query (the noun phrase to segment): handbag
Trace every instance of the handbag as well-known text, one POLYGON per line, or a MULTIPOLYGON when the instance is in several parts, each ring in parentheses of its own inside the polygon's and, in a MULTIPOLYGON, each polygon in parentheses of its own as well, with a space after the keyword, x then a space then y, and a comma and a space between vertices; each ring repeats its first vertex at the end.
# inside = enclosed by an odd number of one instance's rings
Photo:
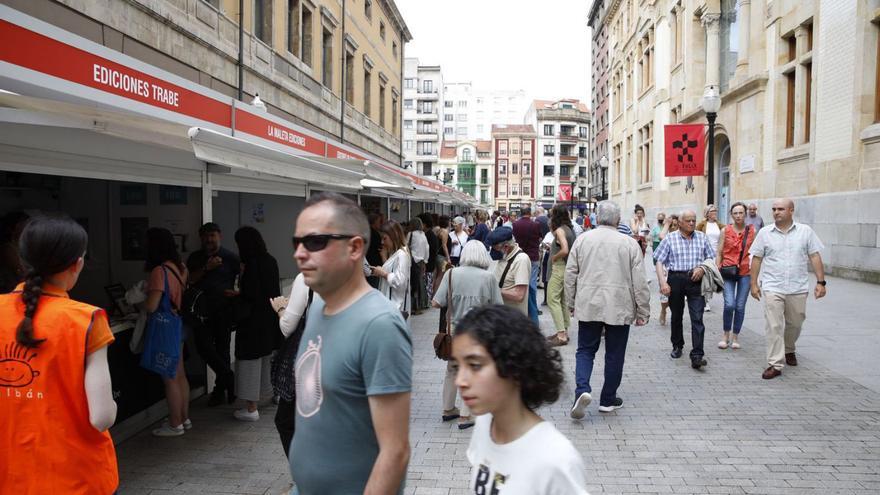
POLYGON ((167 268, 163 266, 163 270, 165 275, 164 290, 157 310, 149 314, 146 327, 146 336, 141 357, 140 364, 143 368, 158 374, 164 378, 171 379, 175 377, 178 364, 180 359, 182 323, 182 318, 173 312, 169 296, 168 273, 167 268))
POLYGON ((748 236, 749 234, 750 226, 747 225, 744 232, 740 255, 737 265, 722 266, 719 271, 723 279, 728 280, 737 280, 740 278, 739 271, 739 267, 741 264, 743 258, 748 236))
POLYGON ((271 360, 270 379, 274 394, 286 401, 291 402, 295 400, 295 363, 299 346, 304 330, 308 311, 313 299, 313 290, 309 289, 307 304, 295 330, 282 342, 281 346, 276 352, 271 360))
POLYGON ((452 276, 453 270, 448 270, 448 277, 447 303, 446 312, 446 323, 444 332, 439 332, 434 336, 433 345, 435 352, 437 358, 448 362, 452 356, 452 337, 451 332, 452 310, 452 276))

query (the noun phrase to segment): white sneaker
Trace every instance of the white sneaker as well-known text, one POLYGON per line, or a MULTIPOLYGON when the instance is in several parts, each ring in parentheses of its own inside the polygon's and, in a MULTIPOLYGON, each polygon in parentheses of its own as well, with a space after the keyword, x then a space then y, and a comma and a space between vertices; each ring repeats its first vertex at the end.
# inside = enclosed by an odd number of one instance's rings
MULTIPOLYGON (((186 419, 182 424, 183 428, 186 430, 190 430, 192 427, 192 423, 190 419, 186 419)), ((170 422, 167 418, 164 422, 163 420, 162 426, 170 426, 170 422)))
POLYGON ((580 419, 584 418, 585 414, 585 410, 591 401, 591 394, 584 392, 578 398, 572 408, 570 412, 570 417, 573 419, 580 419))
POLYGON ((618 396, 611 405, 605 406, 599 406, 598 409, 601 412, 605 413, 612 412, 619 408, 623 407, 623 401, 618 396))
POLYGON ((236 420, 244 421, 255 422, 259 420, 259 414, 257 410, 250 412, 245 408, 243 408, 234 411, 233 415, 236 420))
POLYGON ((172 427, 167 424, 163 424, 162 426, 152 431, 152 435, 159 437, 169 437, 180 436, 184 434, 185 430, 183 424, 176 427, 172 427))
POLYGON ((728 347, 728 342, 725 340, 721 340, 717 345, 719 349, 727 349, 728 347))

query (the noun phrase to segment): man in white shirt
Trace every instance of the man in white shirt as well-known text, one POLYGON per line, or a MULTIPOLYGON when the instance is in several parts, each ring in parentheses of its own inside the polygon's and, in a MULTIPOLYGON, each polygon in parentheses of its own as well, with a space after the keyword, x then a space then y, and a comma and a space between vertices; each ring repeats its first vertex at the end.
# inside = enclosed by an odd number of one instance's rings
POLYGON ((810 226, 793 221, 794 203, 791 199, 774 200, 772 208, 775 223, 760 230, 749 251, 752 256, 751 271, 751 294, 757 300, 764 296, 768 368, 762 373, 762 378, 771 379, 779 376, 784 365, 797 366, 795 347, 805 316, 806 303, 809 287, 808 262, 812 265, 817 278, 814 294, 817 299, 825 296, 826 292, 823 262, 819 253, 825 247, 810 226))
POLYGON ((519 246, 513 238, 513 232, 511 228, 502 226, 489 233, 487 241, 492 248, 502 253, 503 258, 495 262, 494 272, 499 284, 504 304, 520 310, 524 315, 528 316, 528 290, 531 278, 531 261, 528 255, 519 246))

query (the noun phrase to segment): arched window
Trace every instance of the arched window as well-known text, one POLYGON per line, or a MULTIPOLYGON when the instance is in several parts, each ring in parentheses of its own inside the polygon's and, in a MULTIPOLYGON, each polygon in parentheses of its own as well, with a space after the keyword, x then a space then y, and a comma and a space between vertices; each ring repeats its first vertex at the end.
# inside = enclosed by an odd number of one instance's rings
POLYGON ((470 148, 464 148, 462 152, 462 160, 465 161, 472 161, 472 149, 470 148))

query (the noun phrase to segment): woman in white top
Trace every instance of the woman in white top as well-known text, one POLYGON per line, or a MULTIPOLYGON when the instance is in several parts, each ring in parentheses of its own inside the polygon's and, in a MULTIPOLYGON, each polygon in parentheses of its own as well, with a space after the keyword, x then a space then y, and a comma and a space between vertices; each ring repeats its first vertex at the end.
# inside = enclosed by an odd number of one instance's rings
POLYGON ((454 218, 453 223, 454 230, 449 233, 450 245, 450 261, 453 266, 458 266, 463 248, 467 243, 469 236, 464 230, 465 218, 458 216, 454 218))
POLYGON ((410 280, 410 296, 414 302, 411 305, 413 309, 413 314, 421 314, 422 310, 427 309, 429 304, 425 281, 426 273, 426 263, 430 252, 428 242, 424 232, 422 221, 418 218, 414 218, 410 220, 409 227, 410 231, 407 238, 407 243, 412 256, 412 260, 419 268, 418 272, 419 276, 418 280, 410 280))
POLYGON ((389 254, 382 267, 372 267, 372 275, 379 278, 379 291, 397 305, 401 312, 410 313, 411 300, 409 296, 410 271, 411 263, 410 254, 405 242, 405 238, 403 230, 399 223, 393 220, 389 220, 382 225, 380 229, 384 252, 389 254))
POLYGON ((520 311, 504 305, 490 305, 473 309, 457 325, 451 353, 458 367, 456 382, 464 402, 478 418, 466 455, 472 466, 470 493, 497 493, 505 495, 586 495, 582 457, 565 436, 533 411, 543 404, 556 402, 563 379, 561 356, 548 343, 537 327, 520 311))
MULTIPOLYGON (((708 238, 710 245, 717 251, 722 230, 726 226, 718 221, 718 208, 713 204, 708 204, 704 211, 704 219, 697 224, 696 229, 706 234, 708 238)), ((711 294, 706 297, 705 306, 705 311, 711 311, 709 304, 711 298, 711 294)))

